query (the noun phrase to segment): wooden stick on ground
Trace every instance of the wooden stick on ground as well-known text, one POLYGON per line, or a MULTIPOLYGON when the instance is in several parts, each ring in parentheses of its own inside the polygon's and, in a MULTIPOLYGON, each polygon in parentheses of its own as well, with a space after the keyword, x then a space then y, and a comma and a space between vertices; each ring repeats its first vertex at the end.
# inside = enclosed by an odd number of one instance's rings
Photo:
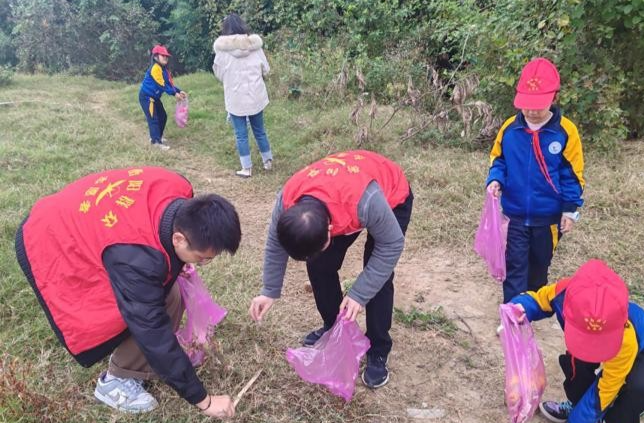
POLYGON ((243 395, 247 392, 257 379, 259 377, 263 370, 263 368, 256 372, 255 374, 239 392, 236 396, 234 400, 234 406, 236 407, 240 401, 243 395))

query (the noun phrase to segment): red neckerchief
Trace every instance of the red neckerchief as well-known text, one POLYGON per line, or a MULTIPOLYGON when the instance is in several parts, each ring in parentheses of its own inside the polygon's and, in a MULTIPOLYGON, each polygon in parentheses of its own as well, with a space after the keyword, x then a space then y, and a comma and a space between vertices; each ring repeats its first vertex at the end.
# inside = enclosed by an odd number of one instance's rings
POLYGON ((540 130, 532 130, 528 128, 524 128, 527 133, 532 135, 532 145, 536 160, 539 166, 541 172, 548 183, 553 189, 556 193, 560 193, 555 186, 550 175, 542 152, 540 146, 539 134, 540 130))

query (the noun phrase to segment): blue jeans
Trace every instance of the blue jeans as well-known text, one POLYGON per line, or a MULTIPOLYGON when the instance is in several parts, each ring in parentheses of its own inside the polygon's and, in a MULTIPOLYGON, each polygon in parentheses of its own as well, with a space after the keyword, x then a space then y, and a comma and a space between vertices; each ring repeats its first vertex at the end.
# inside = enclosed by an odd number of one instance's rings
POLYGON ((235 132, 236 142, 242 168, 251 168, 252 164, 248 136, 247 117, 249 122, 261 155, 263 161, 272 160, 272 153, 268 138, 264 128, 263 111, 253 116, 238 116, 230 114, 231 121, 235 132))

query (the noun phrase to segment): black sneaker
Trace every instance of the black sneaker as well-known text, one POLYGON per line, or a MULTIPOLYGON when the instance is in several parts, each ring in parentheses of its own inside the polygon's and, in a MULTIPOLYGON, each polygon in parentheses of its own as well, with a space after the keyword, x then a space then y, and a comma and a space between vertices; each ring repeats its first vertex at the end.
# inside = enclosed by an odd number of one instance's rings
POLYGON ((570 401, 557 402, 553 401, 547 401, 539 403, 539 408, 542 414, 549 420, 556 423, 565 423, 570 415, 572 409, 572 405, 570 401))
POLYGON ((363 382, 367 387, 375 389, 384 386, 389 381, 389 372, 387 366, 387 357, 371 355, 367 355, 367 365, 361 376, 363 382))
POLYGON ((309 347, 314 345, 328 329, 324 327, 318 329, 311 332, 304 337, 303 344, 304 346, 309 347))

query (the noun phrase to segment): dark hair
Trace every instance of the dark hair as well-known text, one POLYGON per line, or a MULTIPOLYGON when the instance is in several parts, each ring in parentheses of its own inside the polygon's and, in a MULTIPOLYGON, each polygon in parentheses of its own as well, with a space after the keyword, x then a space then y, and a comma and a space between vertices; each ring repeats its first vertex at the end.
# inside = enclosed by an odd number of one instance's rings
POLYGON ((238 14, 232 13, 226 17, 223 21, 222 26, 222 35, 250 34, 250 30, 245 22, 238 14))
POLYGON ((280 217, 277 224, 277 234, 279 242, 291 258, 301 261, 306 260, 320 253, 324 247, 328 239, 329 213, 325 205, 321 201, 311 197, 307 197, 285 211, 280 217))
POLYGON ((239 217, 233 205, 227 200, 217 194, 205 194, 185 201, 176 213, 173 225, 174 232, 181 232, 187 239, 192 250, 201 251, 213 250, 217 253, 224 251, 234 254, 238 249, 241 238, 241 231, 239 217))
POLYGON ((165 65, 162 65, 157 61, 156 56, 160 55, 158 53, 156 54, 150 54, 150 66, 154 65, 156 63, 163 67, 165 65))

